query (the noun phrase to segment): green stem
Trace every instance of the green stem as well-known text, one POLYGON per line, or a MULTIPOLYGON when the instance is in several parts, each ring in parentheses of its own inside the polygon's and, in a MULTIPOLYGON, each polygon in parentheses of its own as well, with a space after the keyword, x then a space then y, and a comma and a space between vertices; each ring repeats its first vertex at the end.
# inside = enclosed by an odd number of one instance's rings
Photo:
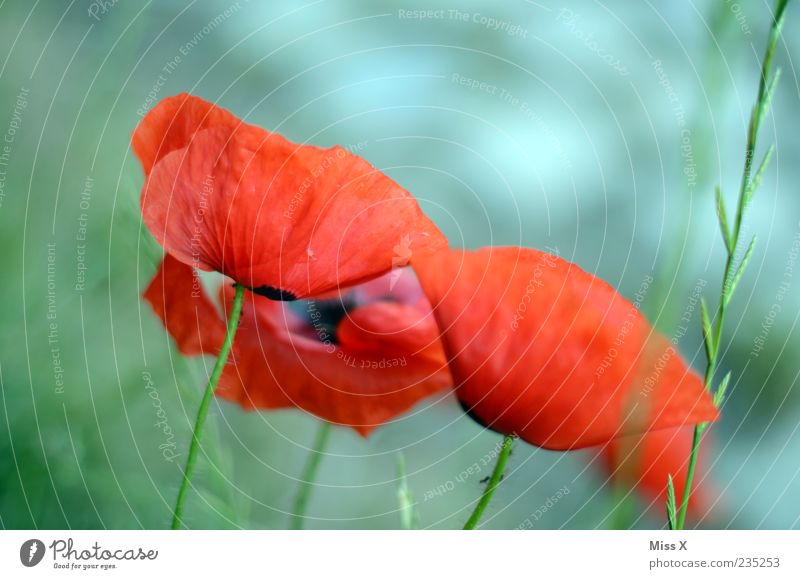
POLYGON ((496 464, 489 481, 478 503, 469 519, 463 528, 465 530, 471 530, 475 529, 481 518, 503 476, 504 470, 512 450, 515 439, 513 435, 506 435, 503 440, 501 449, 496 464))
MULTIPOLYGON (((765 108, 770 73, 777 43, 779 39, 785 12, 789 0, 778 0, 765 54, 762 65, 756 105, 750 119, 744 169, 741 184, 741 196, 745 192, 750 182, 758 132, 765 108)), ((744 208, 740 205, 737 215, 736 233, 738 233, 741 223, 742 213, 744 208)))
POLYGON ((615 482, 612 491, 614 505, 611 516, 610 529, 625 530, 630 529, 634 518, 634 498, 630 490, 628 485, 621 482, 615 482))
POLYGON ((226 335, 204 393, 196 418, 186 464, 174 511, 171 529, 176 530, 183 526, 183 513, 191 481, 196 465, 201 437, 215 389, 227 362, 241 313, 245 287, 237 284, 227 327, 226 335))
POLYGON ((310 496, 310 492, 312 487, 326 446, 332 429, 331 423, 323 421, 318 430, 312 451, 307 460, 300 483, 300 487, 295 499, 290 528, 293 530, 300 530, 304 527, 305 513, 310 496))
MULTIPOLYGON (((773 60, 789 0, 778 0, 762 65, 756 102, 751 114, 748 130, 744 164, 733 230, 723 232, 731 237, 723 275, 720 300, 717 308, 712 336, 704 338, 711 341, 704 380, 706 389, 712 391, 719 350, 727 307, 734 289, 736 254, 744 215, 749 199, 752 195, 753 179, 753 163, 761 121, 769 106, 769 86, 773 60)), ((709 423, 702 423, 695 426, 689 463, 681 506, 676 523, 676 530, 683 529, 686 519, 700 444, 704 432, 709 423)), ((741 269, 747 264, 740 264, 741 269)))
POLYGON ((398 482, 397 489, 401 527, 404 530, 411 530, 417 528, 417 514, 414 503, 413 496, 408 484, 404 454, 399 451, 396 456, 396 465, 398 482))
POLYGON ((695 427, 693 436, 692 447, 687 473, 685 488, 683 495, 681 507, 679 511, 676 526, 676 530, 680 530, 684 528, 685 520, 687 515, 689 502, 691 493, 691 488, 696 467, 697 460, 702 433, 706 425, 702 424, 695 427))

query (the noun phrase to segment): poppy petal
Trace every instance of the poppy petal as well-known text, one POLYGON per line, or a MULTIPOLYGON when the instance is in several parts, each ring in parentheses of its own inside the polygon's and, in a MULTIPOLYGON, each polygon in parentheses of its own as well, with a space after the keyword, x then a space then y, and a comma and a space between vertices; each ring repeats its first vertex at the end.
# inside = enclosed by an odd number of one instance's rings
POLYGON ((551 449, 570 449, 597 445, 620 435, 715 420, 719 415, 700 379, 684 362, 668 340, 653 330, 636 308, 605 282, 558 257, 532 249, 509 247, 467 251, 443 251, 431 256, 414 256, 412 264, 437 317, 459 400, 477 420, 504 434, 516 434, 533 445, 551 449))
MULTIPOLYGON (((601 449, 603 464, 612 480, 620 482, 631 488, 636 488, 661 514, 667 499, 667 477, 672 476, 675 491, 676 501, 680 507, 684 492, 694 428, 690 427, 656 430, 642 435, 621 437, 610 442, 601 449)), ((702 519, 711 509, 713 494, 709 492, 704 470, 703 451, 704 445, 701 445, 688 512, 693 518, 702 519)))
MULTIPOLYGON (((447 388, 452 384, 433 320, 430 316, 421 317, 418 310, 401 304, 386 303, 377 308, 366 306, 354 309, 352 327, 334 340, 321 341, 314 336, 301 332, 298 317, 287 305, 250 294, 246 298, 241 321, 234 345, 236 351, 235 362, 225 369, 217 393, 221 397, 237 403, 246 409, 300 408, 332 423, 351 427, 365 437, 379 425, 407 411, 423 398, 447 388), (372 331, 368 327, 380 331, 380 341, 371 343, 361 338, 372 331)), ((230 291, 225 298, 230 302, 230 291)))
MULTIPOLYGON (((281 136, 242 122, 231 128, 233 115, 220 116, 224 120, 192 133, 185 146, 159 156, 149 173, 142 192, 141 203, 144 222, 162 246, 181 261, 199 269, 219 271, 270 299, 292 300, 320 294, 371 279, 405 263, 410 255, 435 251, 446 246, 446 238, 424 214, 410 194, 364 160, 339 147, 327 149, 291 143, 281 136)), ((202 111, 203 107, 188 108, 184 105, 179 111, 202 111)), ((141 161, 146 169, 149 155, 141 161)), ((191 126, 190 119, 179 125, 191 126)))
POLYGON ((146 114, 133 133, 132 140, 133 150, 141 162, 145 175, 149 174, 156 162, 173 151, 185 148, 199 131, 217 126, 223 126, 233 129, 242 122, 227 111, 211 103, 185 93, 162 99, 159 104, 146 114))
POLYGON ((382 350, 386 348, 402 349, 421 355, 425 353, 445 366, 444 355, 437 328, 429 310, 427 314, 416 307, 392 302, 378 302, 355 308, 337 327, 337 338, 342 347, 356 347, 365 350, 382 350))
POLYGON ((225 337, 226 327, 217 310, 208 297, 193 269, 168 254, 164 258, 156 274, 143 294, 144 299, 149 303, 175 341, 180 352, 187 356, 218 353, 225 337))

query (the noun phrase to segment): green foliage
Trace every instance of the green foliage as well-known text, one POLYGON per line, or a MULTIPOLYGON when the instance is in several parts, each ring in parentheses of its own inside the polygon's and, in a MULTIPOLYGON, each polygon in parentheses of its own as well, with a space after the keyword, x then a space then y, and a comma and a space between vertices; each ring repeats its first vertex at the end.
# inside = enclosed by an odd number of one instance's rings
POLYGON ((674 531, 677 527, 677 512, 673 480, 671 474, 668 475, 667 490, 667 516, 669 529, 674 531))
POLYGON ((402 452, 396 454, 397 486, 397 493, 399 510, 401 522, 401 528, 405 530, 410 530, 418 528, 418 516, 413 495, 408 483, 404 456, 402 452))
MULTIPOLYGON (((757 98, 750 117, 743 173, 736 211, 736 218, 731 231, 720 186, 716 187, 716 208, 721 232, 727 251, 720 298, 713 324, 710 319, 705 301, 701 302, 703 336, 707 358, 707 367, 705 375, 705 387, 712 392, 714 401, 718 407, 722 403, 731 374, 726 375, 715 392, 713 386, 714 378, 727 308, 753 254, 756 242, 756 235, 752 238, 740 262, 736 265, 736 251, 739 244, 743 216, 760 183, 767 165, 772 156, 774 145, 769 147, 755 175, 751 177, 752 165, 760 126, 769 109, 781 69, 772 74, 772 63, 784 20, 788 0, 778 0, 762 66, 757 98)), ((680 511, 674 525, 670 524, 670 528, 682 529, 686 518, 701 436, 708 424, 699 424, 695 428, 684 493, 680 511)))
POLYGON ((732 373, 728 372, 720 383, 713 397, 713 401, 717 409, 721 407, 725 399, 725 395, 730 381, 731 374, 732 373))

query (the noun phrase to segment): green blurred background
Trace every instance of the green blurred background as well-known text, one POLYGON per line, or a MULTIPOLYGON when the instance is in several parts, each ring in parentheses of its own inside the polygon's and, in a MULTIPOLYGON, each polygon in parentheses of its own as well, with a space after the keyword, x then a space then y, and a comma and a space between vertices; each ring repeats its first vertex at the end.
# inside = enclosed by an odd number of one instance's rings
MULTIPOLYGON (((296 141, 361 146, 360 153, 411 191, 456 246, 515 244, 553 249, 607 280, 630 299, 649 275, 655 280, 644 301, 649 318, 670 336, 688 311, 690 329, 680 340, 681 351, 699 370, 704 368, 697 311, 689 313, 690 297, 699 285, 714 302, 725 257, 714 216, 713 185, 720 183, 732 202, 741 174, 745 134, 769 22, 769 1, 592 2, 406 2, 321 0, 313 2, 58 2, 0 1, 0 128, 7 157, 0 167, 0 382, 0 526, 7 528, 166 528, 194 416, 212 360, 184 360, 139 295, 155 268, 161 251, 140 224, 137 200, 143 177, 128 145, 131 131, 154 99, 187 90, 296 141), (168 461, 161 450, 173 441, 181 459, 168 461), (175 434, 171 442, 158 423, 164 419, 175 434), (412 10, 439 10, 422 20, 412 10)), ((706 527, 800 528, 800 414, 797 252, 800 241, 800 130, 798 74, 800 7, 792 4, 776 59, 785 70, 760 142, 777 142, 776 154, 747 220, 745 235, 757 233, 760 242, 734 302, 724 341, 723 367, 735 376, 722 422, 711 430, 707 481, 722 498, 706 527)), ((480 430, 448 399, 430 401, 364 440, 349 430, 335 428, 309 504, 309 528, 399 528, 396 457, 403 453, 421 528, 457 528, 463 524, 487 474, 459 477, 498 443, 498 435, 480 430)), ((193 527, 284 528, 318 422, 298 411, 251 413, 215 401, 186 522, 193 527)), ((553 453, 520 444, 484 521, 488 528, 547 528, 662 527, 662 505, 637 504, 632 517, 612 516, 616 498, 591 452, 553 453), (531 517, 565 486, 569 491, 541 516, 531 517)))

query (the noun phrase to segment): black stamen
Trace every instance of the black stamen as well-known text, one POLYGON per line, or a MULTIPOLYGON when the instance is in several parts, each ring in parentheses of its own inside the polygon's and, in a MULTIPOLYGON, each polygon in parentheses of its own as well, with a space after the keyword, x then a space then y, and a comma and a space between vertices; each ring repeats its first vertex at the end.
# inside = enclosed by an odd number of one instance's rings
POLYGON ((298 298, 291 292, 270 286, 264 285, 256 288, 251 288, 251 291, 272 300, 281 301, 294 301, 298 298))

